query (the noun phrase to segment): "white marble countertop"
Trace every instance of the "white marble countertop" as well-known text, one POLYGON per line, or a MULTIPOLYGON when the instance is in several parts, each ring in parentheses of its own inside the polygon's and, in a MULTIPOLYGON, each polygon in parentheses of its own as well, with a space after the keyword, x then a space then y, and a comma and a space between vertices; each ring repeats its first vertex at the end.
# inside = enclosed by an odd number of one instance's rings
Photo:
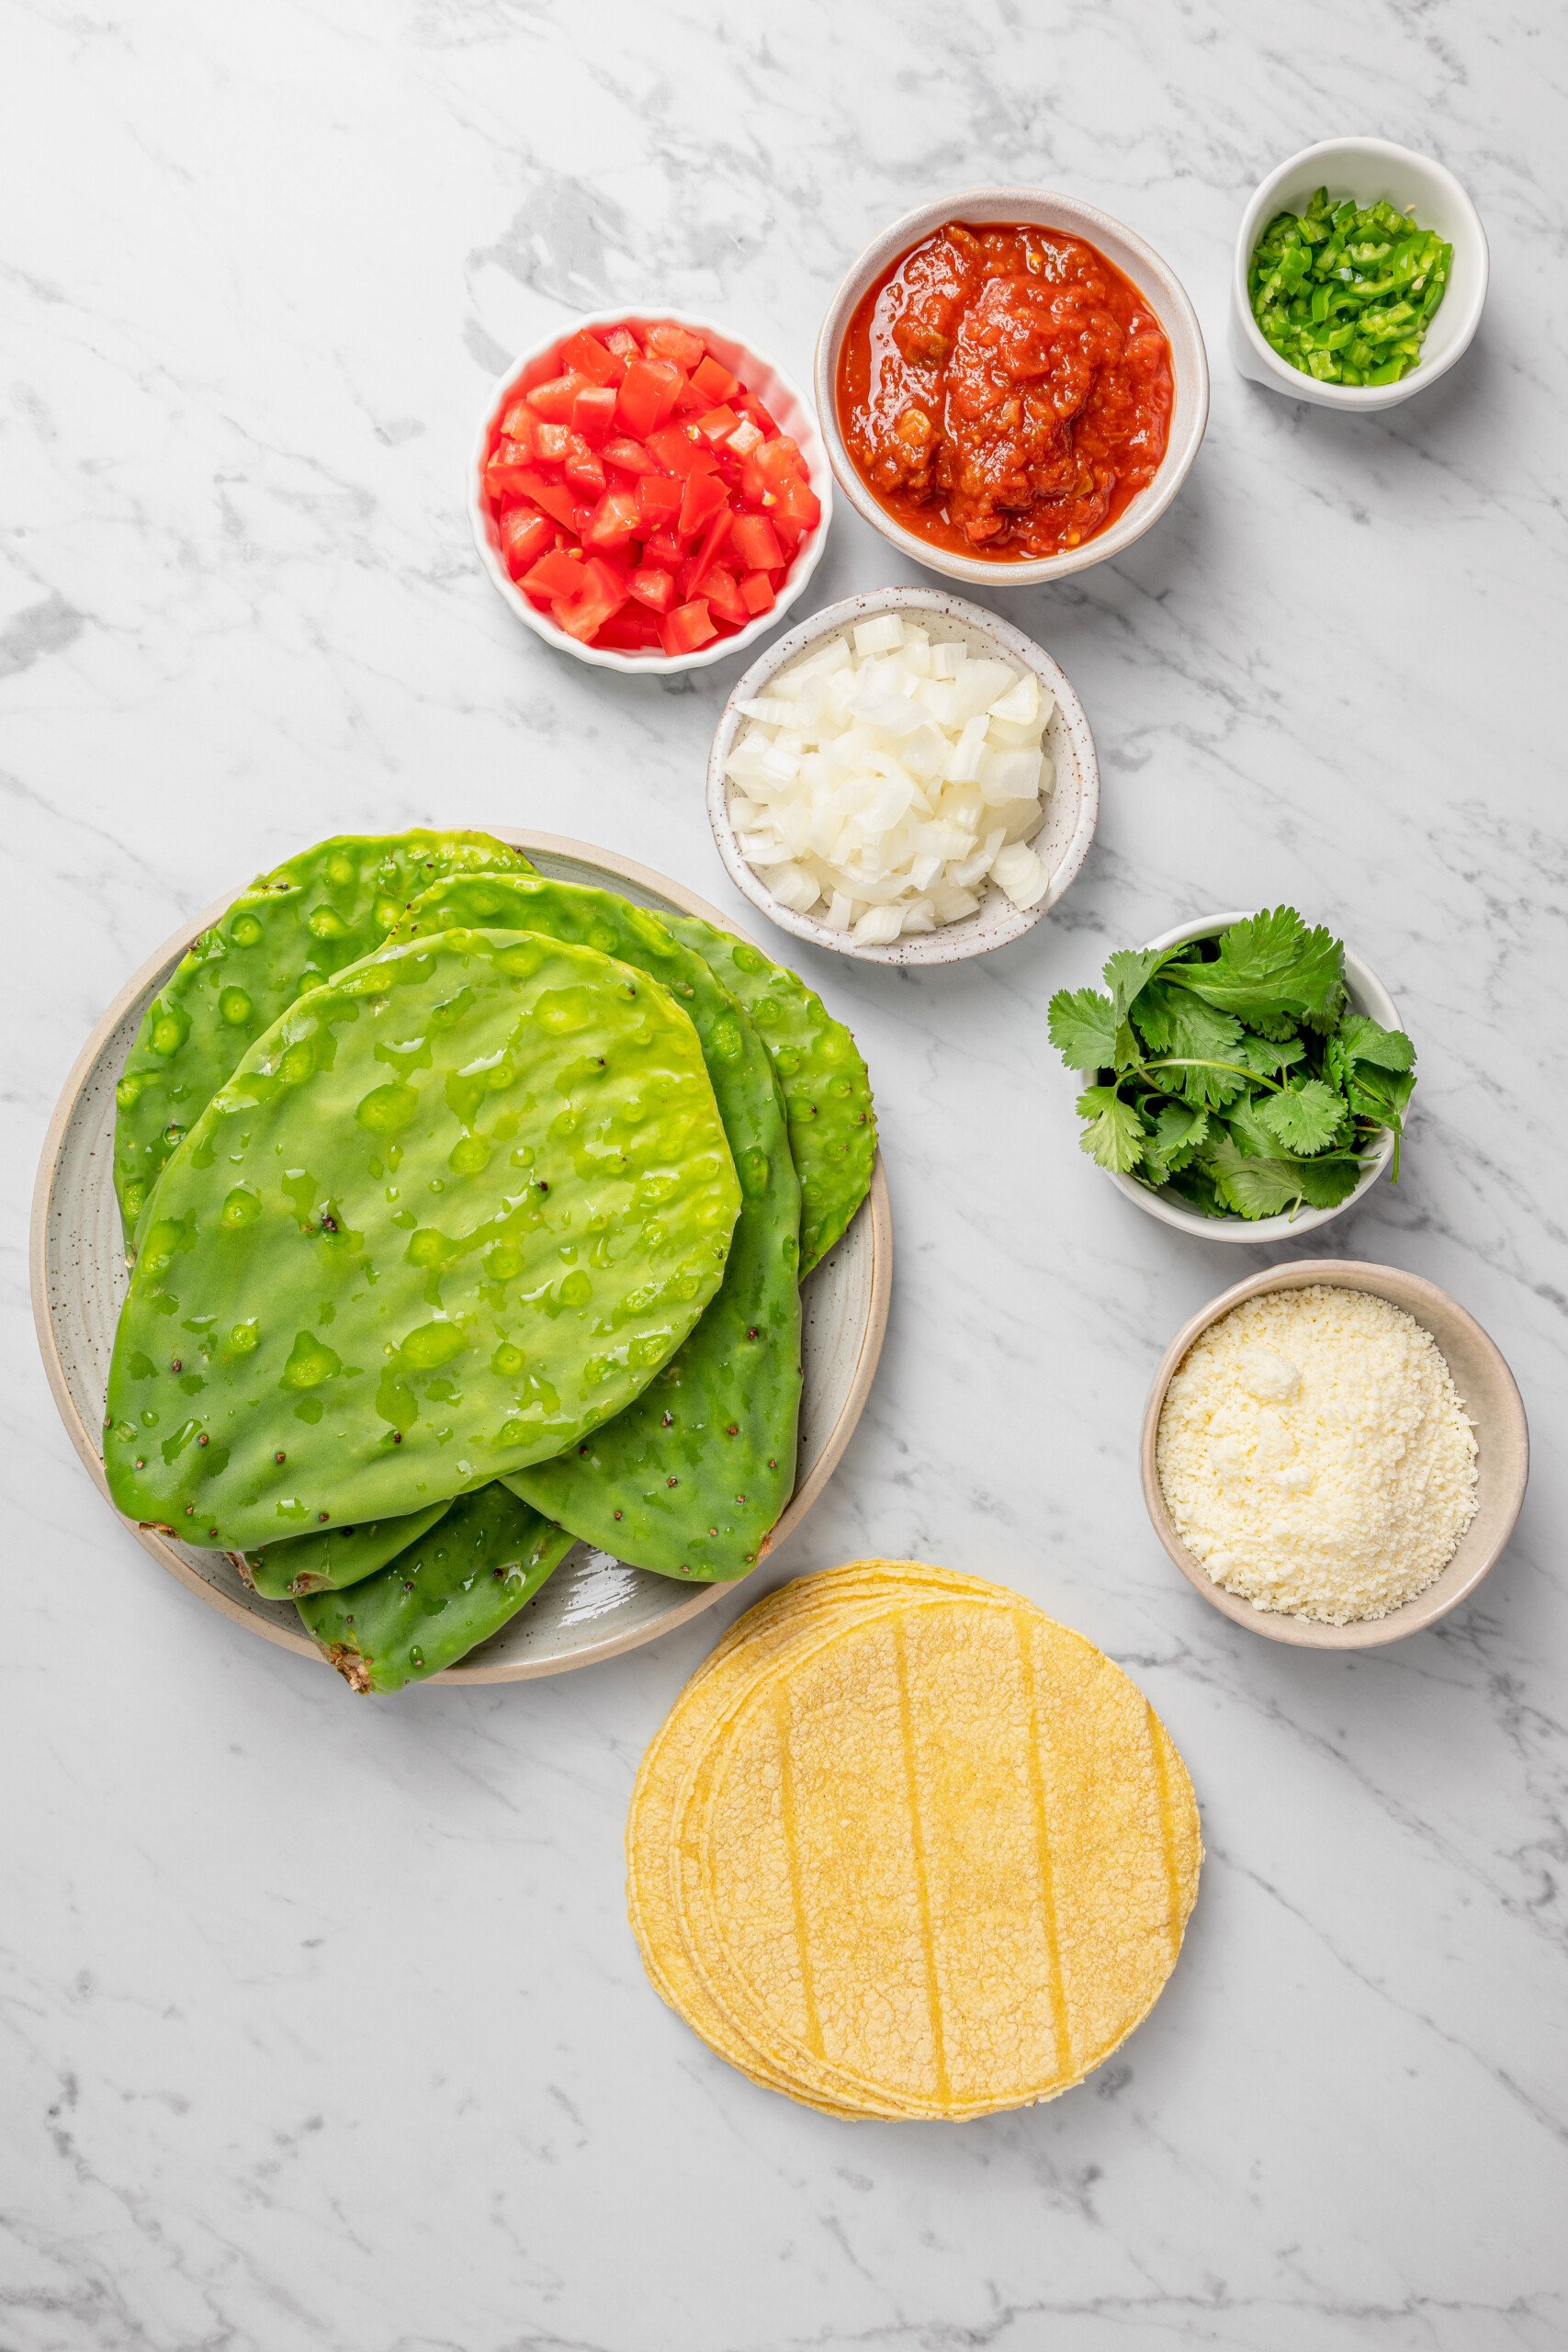
MULTIPOLYGON (((6 913, 4 1864, 0 1920, 0 2344, 8 2352, 811 2352, 1540 2347, 1568 2336, 1568 2060, 1563 2030, 1564 1097, 1559 1063, 1568 876, 1562 812, 1563 242, 1559 201, 1568 43, 1551 8, 1330 0, 1313 10, 811 0, 790 13, 563 0, 254 0, 248 8, 23 0, 5 10, 6 552, 0 624, 6 913), (26 1200, 44 1123, 76 1046, 130 968, 196 907, 321 832, 425 822, 534 825, 612 843, 737 910, 703 816, 705 750, 734 663, 664 689, 595 674, 526 636, 479 575, 459 500, 463 458, 492 372, 574 309, 642 298, 733 318, 802 376, 830 285, 866 237, 915 201, 992 179, 1070 187, 1156 240, 1191 289, 1215 368, 1210 435, 1177 507, 1124 559, 1004 606, 1062 662, 1088 705, 1104 770, 1099 842, 1060 914, 992 960, 916 977, 803 957, 871 1060, 898 1228, 895 1313, 872 1405, 829 1495, 776 1565, 795 1573, 870 1550, 919 1555, 1017 1584, 1124 1661, 1171 1725, 1201 1794, 1210 1859, 1186 1956, 1150 2022, 1091 2084, 1046 2108, 967 2127, 837 2126, 743 2081, 697 2044, 646 1986, 622 1911, 621 1824, 639 1751, 739 1597, 659 1646, 555 1681, 362 1704, 323 1670, 243 1636, 163 1575, 102 1507, 64 1440, 38 1368, 26 1299, 26 1200), (1043 1036, 1049 992, 1187 914, 1287 898, 1344 932, 1393 989, 1422 1055, 1405 1172, 1328 1238, 1448 1285, 1505 1347, 1536 1425, 1537 1472, 1516 1543, 1478 1600, 1432 1634, 1356 1659, 1287 1651, 1229 1627, 1175 1576, 1145 1522, 1134 1454, 1145 1384, 1169 1332, 1255 1257, 1179 1238, 1124 1204, 1076 1148, 1070 1081, 1043 1036), (1491 307, 1468 361, 1410 405, 1354 424, 1244 385, 1224 350, 1230 241, 1254 181, 1299 144, 1363 127, 1440 153, 1471 186, 1494 243, 1491 307)), ((808 602, 910 573, 843 512, 808 602)))

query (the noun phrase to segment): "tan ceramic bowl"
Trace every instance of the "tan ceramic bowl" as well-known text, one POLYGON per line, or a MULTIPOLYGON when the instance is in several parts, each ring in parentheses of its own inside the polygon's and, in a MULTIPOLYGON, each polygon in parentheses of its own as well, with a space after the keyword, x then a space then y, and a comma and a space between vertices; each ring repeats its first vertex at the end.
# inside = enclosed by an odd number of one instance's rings
POLYGON ((1180 280, 1150 244, 1118 220, 1071 196, 1040 187, 1003 187, 964 190, 921 206, 895 222, 861 253, 836 291, 818 336, 814 384, 818 424, 836 481, 857 512, 904 556, 947 577, 989 590, 1028 586, 1066 576, 1120 554, 1145 533, 1177 496, 1203 438, 1209 409, 1209 375, 1204 342, 1196 314, 1180 280), (904 528, 876 499, 849 454, 838 424, 837 367, 843 336, 863 297, 900 254, 952 220, 1034 225, 1077 237, 1097 248, 1144 296, 1159 319, 1170 346, 1175 395, 1166 451, 1155 478, 1111 525, 1077 547, 1043 559, 976 559, 948 550, 904 528))
POLYGON ((1491 1338, 1456 1301, 1431 1282, 1396 1268, 1351 1261, 1306 1260, 1256 1274, 1225 1291, 1181 1327, 1164 1354, 1152 1385, 1144 1417, 1141 1451, 1142 1487, 1151 1521, 1168 1555, 1196 1590, 1223 1614, 1254 1633, 1290 1645, 1344 1651, 1380 1646, 1434 1625, 1474 1592, 1506 1549, 1522 1505, 1528 1477, 1529 1431, 1522 1402, 1507 1363, 1491 1338), (1235 1306, 1266 1292, 1303 1287, 1316 1283, 1362 1290, 1389 1300, 1428 1330, 1447 1362, 1461 1400, 1474 1427, 1478 1451, 1478 1509, 1448 1566, 1422 1593, 1382 1618, 1337 1626, 1258 1608, 1216 1583, 1182 1543, 1167 1507, 1155 1458, 1158 1424, 1169 1380, 1197 1338, 1235 1306))

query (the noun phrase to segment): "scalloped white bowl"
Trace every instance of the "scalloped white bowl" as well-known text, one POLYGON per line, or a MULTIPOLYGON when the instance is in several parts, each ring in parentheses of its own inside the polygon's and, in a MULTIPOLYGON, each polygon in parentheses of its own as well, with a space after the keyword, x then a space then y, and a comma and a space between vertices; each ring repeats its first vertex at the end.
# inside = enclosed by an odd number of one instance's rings
POLYGON ((492 388, 468 465, 466 500, 476 545, 491 583, 520 620, 545 642, 592 666, 637 676, 660 677, 705 667, 744 650, 778 625, 809 582, 819 561, 832 515, 832 474, 811 406, 790 377, 746 341, 704 320, 668 307, 621 306, 575 318, 518 358, 492 388), (773 608, 742 628, 693 652, 680 656, 584 645, 563 631, 523 594, 506 566, 482 490, 482 473, 492 427, 517 395, 555 374, 561 346, 577 332, 627 324, 637 330, 665 320, 702 335, 718 359, 761 400, 784 432, 798 444, 821 509, 818 525, 800 548, 773 608))

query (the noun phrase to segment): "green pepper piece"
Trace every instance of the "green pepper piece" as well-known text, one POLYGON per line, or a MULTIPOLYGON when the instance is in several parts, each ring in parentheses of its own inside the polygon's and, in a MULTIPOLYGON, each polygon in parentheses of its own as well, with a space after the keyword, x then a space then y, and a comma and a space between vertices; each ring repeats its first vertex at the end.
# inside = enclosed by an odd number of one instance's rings
POLYGON ((534 1596, 576 1542, 496 1482, 459 1499, 438 1524, 375 1575, 343 1593, 321 1593, 298 1602, 299 1617, 332 1664, 361 1694, 392 1692, 453 1665, 503 1628, 534 1596))
POLYGON ((355 1526, 330 1527, 269 1544, 243 1556, 253 1588, 264 1597, 276 1600, 299 1599, 313 1593, 347 1588, 373 1574, 433 1527, 453 1507, 449 1498, 401 1517, 369 1521, 355 1526))

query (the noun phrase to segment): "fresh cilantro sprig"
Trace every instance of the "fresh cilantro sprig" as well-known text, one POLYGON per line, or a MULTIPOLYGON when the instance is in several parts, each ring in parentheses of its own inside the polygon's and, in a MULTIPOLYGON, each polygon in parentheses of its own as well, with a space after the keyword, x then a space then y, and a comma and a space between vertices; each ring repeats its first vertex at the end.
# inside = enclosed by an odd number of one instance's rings
POLYGON ((1104 967, 1105 989, 1058 990, 1047 1012, 1051 1040, 1069 1066, 1092 1079, 1078 1098, 1082 1148, 1103 1166, 1173 1195, 1209 1216, 1257 1218, 1338 1204, 1359 1182, 1379 1130, 1394 1134, 1394 1182, 1404 1119, 1415 1081, 1415 1047, 1409 1038, 1348 1009, 1341 943, 1284 906, 1249 916, 1213 936, 1166 950, 1118 951, 1104 967))

